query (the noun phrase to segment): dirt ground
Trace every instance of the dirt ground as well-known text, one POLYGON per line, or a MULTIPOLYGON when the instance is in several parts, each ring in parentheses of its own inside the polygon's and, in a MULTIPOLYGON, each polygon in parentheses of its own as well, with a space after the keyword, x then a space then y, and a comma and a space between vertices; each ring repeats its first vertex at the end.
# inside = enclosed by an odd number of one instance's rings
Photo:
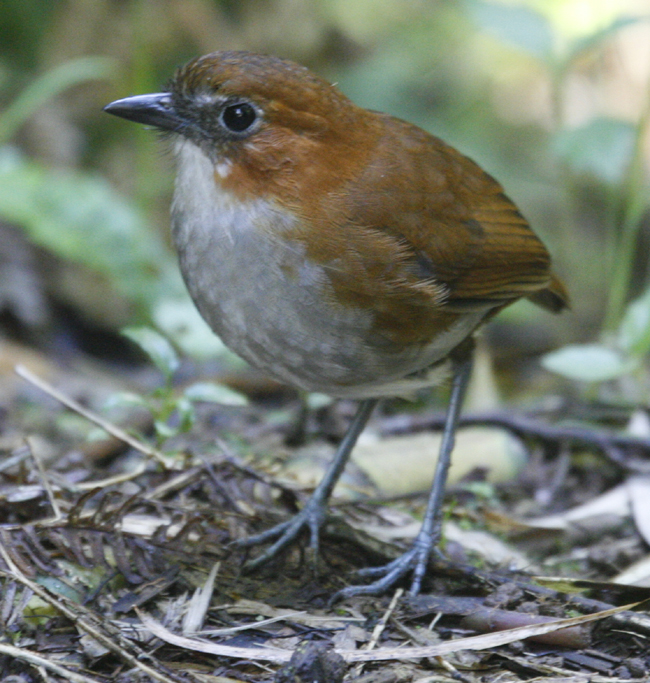
MULTIPOLYGON (((556 402, 546 410, 468 414, 466 424, 492 429, 498 453, 470 463, 447 489, 442 550, 433 557, 420 595, 410 596, 408 581, 379 596, 359 596, 330 604, 337 590, 357 582, 355 570, 388 562, 408 547, 424 510, 426 484, 419 469, 410 477, 418 484, 386 482, 361 457, 351 467, 322 531, 321 553, 314 563, 304 538, 255 573, 242 572, 243 562, 261 549, 239 550, 231 542, 274 525, 299 509, 355 408, 347 401, 304 411, 296 397, 263 382, 231 381, 252 398, 246 408, 200 404, 191 430, 168 438, 159 453, 153 445, 151 416, 136 409, 109 418, 101 411, 107 397, 119 390, 150 391, 156 380, 146 372, 131 373, 88 362, 54 363, 38 352, 3 342, 0 406, 0 553, 1 681, 281 681, 431 682, 438 681, 650 681, 650 620, 644 600, 650 599, 648 437, 623 433, 634 412, 556 402), (96 438, 95 413, 131 434, 96 438), (495 481, 489 478, 491 459, 506 458, 505 473, 495 481), (499 444, 515 440, 520 454, 510 461, 499 444), (17 364, 28 369, 21 378, 14 373, 17 364), (60 400, 76 401, 70 410, 60 400)), ((388 459, 378 469, 408 471, 409 438, 426 452, 440 425, 441 413, 390 401, 374 417, 370 429, 376 440, 363 445, 372 455, 381 443, 388 459)), ((198 372, 190 367, 180 383, 198 372)))

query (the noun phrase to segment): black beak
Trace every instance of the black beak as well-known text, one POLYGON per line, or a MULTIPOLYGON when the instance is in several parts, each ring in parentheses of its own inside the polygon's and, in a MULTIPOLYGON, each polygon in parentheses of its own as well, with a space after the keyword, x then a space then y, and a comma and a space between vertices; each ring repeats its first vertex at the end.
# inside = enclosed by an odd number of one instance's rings
POLYGON ((187 126, 185 122, 178 116, 173 106, 170 93, 163 92, 129 97, 117 100, 105 106, 103 110, 109 113, 135 122, 154 126, 163 130, 177 131, 187 126))

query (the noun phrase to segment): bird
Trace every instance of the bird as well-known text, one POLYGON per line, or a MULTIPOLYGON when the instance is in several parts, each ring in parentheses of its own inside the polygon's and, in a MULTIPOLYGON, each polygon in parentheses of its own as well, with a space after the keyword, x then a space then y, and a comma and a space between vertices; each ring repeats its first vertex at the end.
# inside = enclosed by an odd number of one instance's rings
POLYGON ((179 67, 163 91, 121 98, 103 107, 106 112, 160 130, 169 140, 177 166, 171 210, 171 231, 184 281, 199 312, 224 343, 252 366, 296 389, 359 401, 355 414, 324 476, 300 511, 291 519, 236 543, 241 547, 269 546, 246 564, 250 570, 262 567, 307 531, 311 558, 318 556, 320 530, 326 518, 328 500, 358 438, 380 398, 409 395, 451 380, 450 397, 437 464, 421 529, 409 550, 387 565, 360 570, 361 584, 344 587, 335 597, 381 593, 399 581, 411 579, 411 595, 419 593, 430 556, 439 541, 441 505, 459 417, 470 374, 475 333, 500 310, 523 297, 556 314, 569 306, 566 288, 552 270, 549 252, 496 179, 467 157, 437 137, 406 121, 358 106, 331 83, 291 60, 244 51, 215 51, 179 67))

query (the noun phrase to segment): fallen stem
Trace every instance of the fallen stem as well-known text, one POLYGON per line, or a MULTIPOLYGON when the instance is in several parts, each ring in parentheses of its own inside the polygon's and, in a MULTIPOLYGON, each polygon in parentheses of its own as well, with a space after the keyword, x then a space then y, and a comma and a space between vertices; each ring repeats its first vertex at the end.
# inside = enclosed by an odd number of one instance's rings
POLYGON ((67 396, 45 381, 34 374, 22 365, 16 365, 14 369, 17 375, 32 384, 70 409, 78 413, 116 438, 144 454, 155 459, 167 470, 167 462, 164 456, 160 451, 133 437, 117 426, 84 407, 73 399, 67 396))

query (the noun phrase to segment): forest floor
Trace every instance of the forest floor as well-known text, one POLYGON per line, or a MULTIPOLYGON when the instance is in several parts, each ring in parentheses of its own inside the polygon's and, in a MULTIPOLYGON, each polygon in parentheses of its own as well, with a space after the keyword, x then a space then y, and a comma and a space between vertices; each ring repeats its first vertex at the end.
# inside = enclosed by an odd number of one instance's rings
POLYGON ((420 459, 408 457, 411 450, 434 458, 441 414, 402 402, 387 402, 374 417, 322 530, 321 552, 314 563, 304 537, 253 574, 242 572, 243 562, 263 549, 238 550, 231 542, 273 526, 300 508, 351 417, 353 403, 339 402, 304 411, 297 397, 264 382, 229 381, 253 398, 246 407, 197 404, 189 431, 174 434, 174 415, 167 440, 154 446, 152 416, 141 408, 123 409, 119 418, 102 410, 108 397, 124 390, 154 396, 152 373, 130 373, 90 362, 53 363, 39 352, 3 341, 0 383, 0 585, 0 681, 260 681, 397 683, 447 681, 583 681, 592 683, 650 680, 649 556, 647 543, 650 521, 649 438, 624 433, 632 414, 559 404, 534 414, 509 411, 468 415, 455 458, 461 468, 448 487, 441 550, 432 557, 420 594, 410 597, 408 580, 379 596, 363 595, 329 604, 335 592, 356 582, 354 571, 388 562, 408 547, 422 518, 428 484, 420 459), (97 414, 118 437, 94 434, 97 414), (491 464, 499 462, 502 471, 493 476, 491 464))

